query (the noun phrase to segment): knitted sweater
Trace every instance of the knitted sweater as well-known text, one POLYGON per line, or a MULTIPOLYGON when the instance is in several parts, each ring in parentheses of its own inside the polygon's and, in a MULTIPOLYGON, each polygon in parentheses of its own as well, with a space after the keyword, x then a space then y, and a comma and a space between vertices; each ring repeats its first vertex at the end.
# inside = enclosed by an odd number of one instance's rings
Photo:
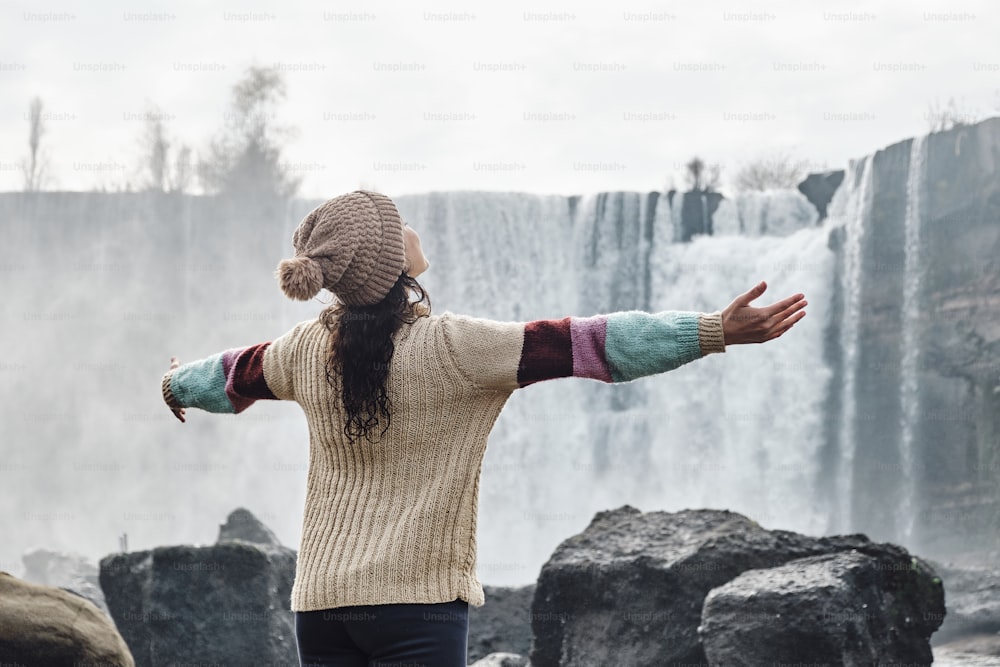
POLYGON ((292 400, 301 405, 308 423, 310 449, 305 506, 291 604, 293 612, 363 604, 436 603, 462 598, 475 607, 484 604, 484 591, 476 575, 477 519, 480 476, 488 435, 512 391, 536 382, 565 377, 589 378, 606 382, 623 382, 672 369, 712 352, 725 352, 721 313, 627 311, 604 315, 523 322, 502 322, 448 313, 423 317, 398 331, 386 386, 392 405, 391 425, 381 440, 349 443, 343 435, 344 416, 339 394, 331 388, 325 375, 330 333, 318 319, 303 321, 274 341, 230 349, 176 368, 162 376, 163 398, 170 407, 198 408, 217 413, 240 413, 258 399, 292 400))

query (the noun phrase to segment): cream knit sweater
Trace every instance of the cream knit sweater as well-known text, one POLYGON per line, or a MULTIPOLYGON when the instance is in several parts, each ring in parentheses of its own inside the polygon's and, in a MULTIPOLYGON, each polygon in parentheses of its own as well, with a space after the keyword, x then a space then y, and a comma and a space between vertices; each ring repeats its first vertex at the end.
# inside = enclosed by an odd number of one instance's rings
POLYGON ((721 314, 668 311, 654 314, 630 311, 584 318, 571 317, 525 323, 493 321, 448 313, 421 318, 398 331, 387 386, 393 410, 390 427, 380 441, 348 443, 343 434, 344 418, 339 396, 326 382, 325 365, 329 352, 329 333, 318 320, 303 321, 272 342, 228 350, 170 371, 162 379, 163 398, 172 407, 197 407, 213 412, 239 413, 258 399, 294 400, 302 407, 308 423, 310 447, 307 489, 291 610, 305 611, 364 604, 445 602, 460 598, 477 607, 484 603, 483 589, 476 576, 477 518, 480 475, 488 434, 513 390, 538 381, 573 376, 617 383, 669 370, 710 353, 724 351, 721 314))

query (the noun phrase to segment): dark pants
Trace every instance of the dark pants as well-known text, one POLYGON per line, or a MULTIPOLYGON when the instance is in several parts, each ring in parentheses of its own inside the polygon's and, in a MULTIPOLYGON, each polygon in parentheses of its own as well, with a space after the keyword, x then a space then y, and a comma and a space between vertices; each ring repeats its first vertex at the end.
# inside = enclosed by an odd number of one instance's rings
POLYGON ((295 627, 299 659, 303 667, 467 667, 468 603, 460 598, 450 602, 430 604, 421 603, 347 606, 330 609, 295 613, 295 627))

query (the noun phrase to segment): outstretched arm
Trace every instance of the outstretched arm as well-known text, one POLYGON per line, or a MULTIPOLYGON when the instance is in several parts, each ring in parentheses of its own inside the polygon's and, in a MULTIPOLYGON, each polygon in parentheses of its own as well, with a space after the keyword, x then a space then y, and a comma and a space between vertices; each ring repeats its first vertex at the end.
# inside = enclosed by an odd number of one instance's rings
POLYGON ((673 311, 654 313, 627 311, 589 317, 568 317, 557 320, 541 320, 525 323, 499 322, 449 314, 445 322, 445 333, 453 360, 471 384, 484 389, 511 390, 544 380, 566 377, 584 377, 609 382, 623 382, 671 370, 711 353, 724 352, 726 345, 766 341, 781 335, 804 315, 805 298, 799 294, 765 308, 753 308, 749 304, 767 288, 762 282, 736 299, 723 311, 708 313, 673 311))
POLYGON ((259 399, 274 399, 295 400, 291 377, 296 334, 305 323, 301 323, 292 330, 276 340, 219 352, 203 359, 180 365, 176 357, 172 357, 170 370, 162 377, 161 383, 163 399, 180 421, 184 422, 185 408, 197 408, 214 413, 240 413, 259 399))

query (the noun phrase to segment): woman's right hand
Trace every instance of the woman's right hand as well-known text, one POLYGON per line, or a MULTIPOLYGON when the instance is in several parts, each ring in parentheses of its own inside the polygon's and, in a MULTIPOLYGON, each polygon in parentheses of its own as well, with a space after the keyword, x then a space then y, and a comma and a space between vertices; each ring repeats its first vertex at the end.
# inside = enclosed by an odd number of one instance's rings
POLYGON ((766 282, 763 281, 737 298, 722 312, 724 339, 725 345, 753 343, 762 343, 780 336, 806 315, 803 309, 807 304, 803 294, 797 294, 763 308, 752 307, 748 304, 766 291, 766 282))
MULTIPOLYGON (((176 409, 171 408, 172 413, 183 423, 185 422, 185 412, 184 408, 176 409)), ((170 360, 171 362, 170 366, 170 370, 174 370, 180 366, 179 360, 176 356, 172 356, 170 360)))

